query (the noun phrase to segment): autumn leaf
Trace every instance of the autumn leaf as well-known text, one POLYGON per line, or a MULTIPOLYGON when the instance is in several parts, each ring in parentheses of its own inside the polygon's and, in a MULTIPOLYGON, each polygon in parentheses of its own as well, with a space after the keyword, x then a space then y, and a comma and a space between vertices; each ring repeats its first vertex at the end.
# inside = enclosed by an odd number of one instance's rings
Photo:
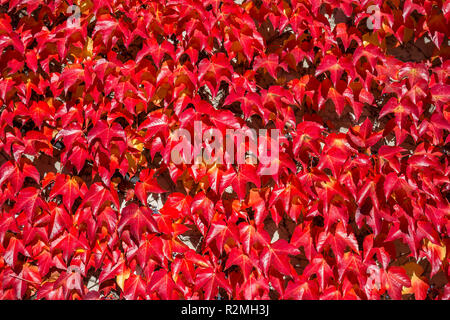
POLYGON ((152 211, 147 207, 141 207, 134 203, 131 203, 122 210, 121 217, 118 224, 118 232, 122 233, 125 227, 129 227, 132 235, 138 240, 141 240, 142 234, 143 231, 152 232, 158 232, 156 222, 152 216, 152 211))

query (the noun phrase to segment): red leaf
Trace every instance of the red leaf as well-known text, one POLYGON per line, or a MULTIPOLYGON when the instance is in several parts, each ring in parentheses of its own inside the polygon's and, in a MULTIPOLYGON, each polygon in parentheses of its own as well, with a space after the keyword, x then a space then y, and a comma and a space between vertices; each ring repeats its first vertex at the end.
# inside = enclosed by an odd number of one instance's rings
POLYGON ((293 274, 290 267, 289 259, 288 255, 296 255, 301 252, 282 238, 274 243, 266 246, 263 250, 260 259, 261 266, 264 273, 267 275, 269 271, 269 267, 272 265, 275 269, 283 274, 289 276, 293 274))
POLYGON ((21 240, 18 239, 14 237, 13 237, 11 238, 10 238, 8 246, 5 251, 3 257, 5 261, 9 266, 14 267, 16 263, 18 258, 18 254, 20 253, 25 256, 30 256, 30 255, 24 246, 21 240))
POLYGON ((99 139, 102 143, 103 147, 109 149, 110 142, 115 138, 122 139, 120 140, 125 140, 126 136, 122 128, 119 124, 115 122, 110 126, 104 121, 99 121, 88 133, 87 140, 90 145, 95 139, 99 139))
POLYGON ((219 192, 222 194, 226 187, 231 185, 238 196, 239 200, 244 200, 247 188, 247 182, 251 182, 255 184, 259 188, 261 184, 260 180, 257 175, 255 166, 248 164, 244 164, 239 166, 238 173, 231 169, 226 173, 224 175, 221 181, 219 192))
POLYGON ((33 219, 36 213, 36 209, 40 208, 45 210, 47 207, 46 201, 45 203, 40 196, 40 190, 33 187, 29 187, 21 190, 17 198, 16 203, 15 209, 19 212, 23 210, 27 216, 29 220, 33 219))
POLYGON ((228 294, 231 294, 232 289, 228 281, 225 277, 223 273, 218 270, 214 270, 213 268, 202 268, 197 271, 195 282, 196 280, 196 288, 204 290, 204 299, 209 300, 214 298, 217 296, 219 288, 223 288, 228 294))
POLYGON ((411 282, 407 275, 405 270, 400 267, 390 267, 386 274, 386 287, 392 299, 397 300, 401 300, 401 295, 402 287, 411 287, 411 282))
POLYGON ((79 238, 74 229, 71 229, 67 232, 66 232, 51 243, 51 249, 53 253, 57 250, 61 250, 63 259, 68 262, 70 257, 74 254, 76 250, 81 249, 88 250, 89 247, 85 238, 79 238))
POLYGON ((82 196, 79 188, 78 183, 74 178, 61 174, 56 177, 55 183, 51 190, 49 197, 51 199, 58 195, 62 195, 63 203, 68 211, 71 211, 73 204, 78 197, 82 196))
POLYGON ((270 75, 275 79, 277 78, 277 69, 278 67, 282 67, 285 71, 288 71, 287 65, 285 63, 281 63, 280 64, 278 55, 274 54, 270 54, 266 57, 262 57, 258 56, 255 59, 254 63, 254 67, 253 67, 255 71, 260 68, 265 68, 270 75))
POLYGON ((154 172, 150 170, 146 169, 141 172, 139 177, 140 181, 136 183, 135 188, 135 193, 138 198, 143 204, 147 204, 148 193, 162 193, 167 192, 158 185, 157 179, 153 177, 154 172))
POLYGON ((148 287, 148 291, 152 292, 155 291, 161 298, 167 300, 173 298, 173 292, 176 286, 172 278, 170 273, 163 269, 162 269, 153 273, 149 280, 148 287))
POLYGON ((138 298, 145 299, 146 297, 146 283, 144 279, 140 276, 138 275, 131 274, 129 278, 125 281, 123 293, 124 294, 124 298, 128 300, 137 300, 138 298))
POLYGON ((118 232, 122 233, 125 227, 129 227, 132 235, 134 236, 136 240, 140 241, 144 231, 157 233, 158 231, 156 222, 152 216, 152 212, 149 208, 145 207, 139 207, 136 203, 131 203, 125 207, 122 211, 120 220, 118 226, 118 232))

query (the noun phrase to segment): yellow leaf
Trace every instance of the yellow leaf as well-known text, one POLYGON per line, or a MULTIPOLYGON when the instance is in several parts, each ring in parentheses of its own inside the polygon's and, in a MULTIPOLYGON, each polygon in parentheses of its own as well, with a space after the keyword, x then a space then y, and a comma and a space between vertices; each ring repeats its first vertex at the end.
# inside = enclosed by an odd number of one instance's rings
POLYGON ((88 37, 86 43, 83 54, 85 58, 86 57, 92 57, 93 55, 93 42, 92 38, 88 37))
POLYGON ((124 283, 130 276, 130 270, 128 269, 127 268, 124 272, 116 276, 116 282, 123 292, 124 288, 124 283))
POLYGON ((425 299, 427 294, 426 292, 429 286, 429 285, 418 276, 414 273, 413 272, 411 279, 411 287, 407 288, 403 287, 402 292, 402 294, 414 294, 416 300, 421 299, 419 300, 425 299))
POLYGON ((403 287, 402 290, 402 295, 413 294, 414 292, 412 287, 403 287))
POLYGON ((442 246, 437 245, 429 241, 427 241, 426 246, 429 250, 433 250, 433 249, 437 251, 439 255, 439 259, 443 262, 446 256, 446 248, 445 244, 442 244, 442 246))
POLYGON ((136 139, 134 139, 131 141, 133 146, 140 151, 142 151, 144 146, 144 142, 143 144, 140 140, 136 139))

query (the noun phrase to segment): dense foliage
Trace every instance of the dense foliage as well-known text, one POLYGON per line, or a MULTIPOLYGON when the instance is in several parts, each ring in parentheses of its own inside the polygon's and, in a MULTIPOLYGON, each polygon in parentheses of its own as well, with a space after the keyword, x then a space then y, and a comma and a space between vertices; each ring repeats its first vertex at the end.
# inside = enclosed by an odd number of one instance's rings
POLYGON ((412 0, 314 0, 170 0, 166 1, 110 0, 67 1, 57 0, 0 0, 0 298, 9 299, 450 299, 449 145, 450 111, 449 50, 450 1, 412 0), (213 128, 225 133, 227 129, 279 129, 279 169, 274 175, 261 175, 262 164, 174 163, 169 155, 178 141, 172 132, 180 127, 194 133, 193 121, 201 121, 203 134, 213 128))

